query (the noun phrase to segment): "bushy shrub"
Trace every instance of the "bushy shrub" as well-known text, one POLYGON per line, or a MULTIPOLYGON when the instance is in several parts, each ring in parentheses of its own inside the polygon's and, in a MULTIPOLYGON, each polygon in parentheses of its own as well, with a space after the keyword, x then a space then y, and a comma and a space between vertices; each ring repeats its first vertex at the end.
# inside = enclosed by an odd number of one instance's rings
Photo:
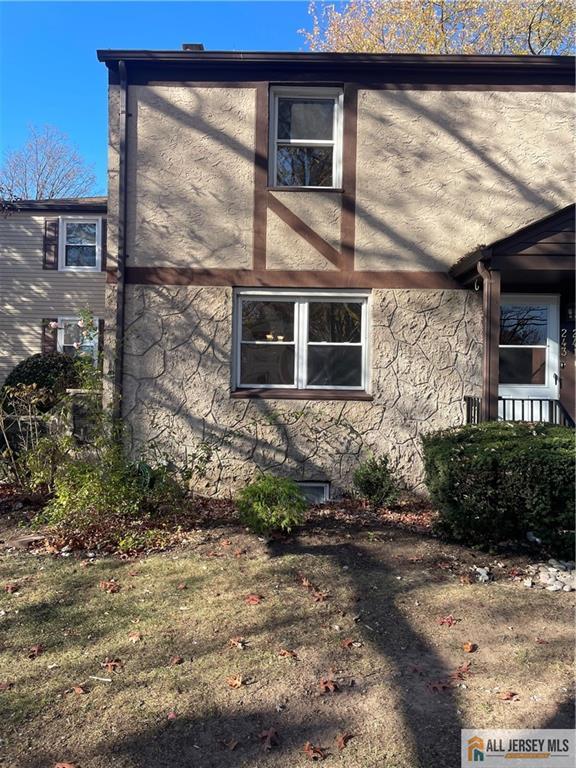
POLYGON ((87 545, 104 544, 127 551, 135 547, 137 542, 145 541, 151 534, 145 532, 169 513, 177 512, 186 493, 169 467, 151 467, 141 462, 131 462, 126 459, 120 446, 110 443, 90 457, 85 452, 82 456, 72 458, 60 468, 55 480, 54 495, 38 518, 38 522, 51 526, 66 537, 87 545))
POLYGON ((453 539, 474 545, 487 545, 509 540, 525 540, 528 532, 534 533, 550 551, 560 556, 572 556, 574 536, 574 478, 575 458, 573 429, 549 425, 503 422, 489 422, 480 425, 460 427, 427 435, 422 438, 427 487, 440 515, 439 528, 453 539))
POLYGON ((394 503, 398 496, 398 487, 392 476, 389 465, 389 460, 387 456, 371 457, 360 464, 353 473, 353 485, 358 494, 377 507, 394 503))
POLYGON ((44 405, 45 410, 55 403, 64 393, 67 388, 74 388, 80 385, 80 374, 77 361, 72 357, 60 352, 54 352, 47 354, 35 354, 18 363, 5 380, 4 388, 16 387, 20 385, 34 385, 49 394, 44 405))
POLYGON ((237 504, 243 523, 255 533, 267 533, 278 531, 289 533, 294 528, 302 524, 305 509, 307 505, 306 500, 297 484, 292 480, 268 475, 265 475, 242 489, 237 497, 237 504))

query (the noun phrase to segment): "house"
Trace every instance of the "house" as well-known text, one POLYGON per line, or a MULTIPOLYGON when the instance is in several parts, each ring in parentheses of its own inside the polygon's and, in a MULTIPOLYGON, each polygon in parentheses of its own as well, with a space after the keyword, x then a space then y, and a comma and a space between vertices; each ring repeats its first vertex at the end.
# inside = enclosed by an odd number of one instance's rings
MULTIPOLYGON (((6 205, 0 217, 0 385, 17 363, 34 354, 56 351, 71 352, 75 349, 73 345, 81 339, 77 323, 79 310, 90 309, 101 330, 104 316, 106 251, 106 197, 17 201, 6 205)), ((97 356, 98 340, 96 336, 88 351, 97 356)))
POLYGON ((295 478, 321 497, 345 489, 361 456, 386 451, 409 487, 422 485, 421 433, 477 418, 513 417, 498 400, 539 403, 534 409, 518 406, 513 418, 565 419, 573 404, 573 234, 572 118, 574 58, 215 52, 190 44, 181 51, 98 51, 109 75, 109 249, 105 354, 117 410, 127 424, 127 439, 136 454, 155 445, 178 457, 193 455, 202 440, 218 447, 206 485, 226 494, 263 470, 295 478))

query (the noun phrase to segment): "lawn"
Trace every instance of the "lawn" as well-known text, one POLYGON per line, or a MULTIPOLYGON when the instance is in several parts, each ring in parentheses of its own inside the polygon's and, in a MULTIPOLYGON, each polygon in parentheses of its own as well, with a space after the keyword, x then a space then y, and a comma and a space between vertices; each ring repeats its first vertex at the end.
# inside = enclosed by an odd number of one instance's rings
POLYGON ((177 549, 132 560, 53 554, 33 554, 4 546, 0 556, 0 721, 2 725, 0 765, 21 768, 53 768, 59 761, 83 768, 273 768, 297 768, 325 755, 326 764, 368 768, 427 768, 459 766, 460 727, 568 727, 572 726, 573 594, 527 590, 519 577, 525 560, 505 556, 496 558, 444 543, 423 534, 394 529, 312 531, 273 547, 235 527, 193 531, 177 549), (496 580, 484 585, 469 579, 472 565, 490 565, 496 580))

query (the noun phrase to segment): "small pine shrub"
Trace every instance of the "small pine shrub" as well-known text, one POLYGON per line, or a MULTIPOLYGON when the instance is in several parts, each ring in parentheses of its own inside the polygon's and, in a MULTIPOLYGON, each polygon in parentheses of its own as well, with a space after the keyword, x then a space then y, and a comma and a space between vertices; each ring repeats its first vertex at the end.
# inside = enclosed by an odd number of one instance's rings
POLYGON ((387 456, 381 456, 380 458, 372 457, 361 463, 353 473, 353 485, 358 494, 376 507, 393 504, 398 496, 398 487, 392 476, 389 465, 389 460, 387 456))
POLYGON ((471 545, 497 544, 504 541, 525 541, 528 532, 534 533, 552 553, 572 558, 574 546, 575 449, 573 429, 551 425, 504 422, 488 422, 478 425, 470 425, 429 434, 422 438, 427 487, 440 515, 438 528, 452 539, 471 545))
POLYGON ((242 522, 253 532, 263 534, 278 531, 289 533, 296 527, 303 523, 304 513, 307 506, 306 500, 297 484, 289 479, 265 475, 243 488, 238 495, 237 504, 242 522))

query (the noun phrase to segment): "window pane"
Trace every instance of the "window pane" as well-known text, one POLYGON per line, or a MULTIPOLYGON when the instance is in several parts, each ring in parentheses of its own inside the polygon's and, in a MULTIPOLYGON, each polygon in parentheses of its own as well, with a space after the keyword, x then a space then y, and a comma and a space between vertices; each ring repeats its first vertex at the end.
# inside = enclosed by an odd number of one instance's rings
POLYGON ((96 245, 96 222, 90 223, 66 223, 66 243, 72 245, 96 245))
POLYGON ((546 381, 546 348, 500 348, 500 359, 499 380, 500 384, 513 384, 544 385, 546 381))
POLYGON ((500 345, 534 345, 547 344, 547 325, 548 311, 546 306, 530 305, 516 305, 504 304, 501 308, 500 345))
POLYGON ((96 246, 78 245, 66 245, 66 266, 79 267, 94 267, 96 264, 96 246))
POLYGON ((294 302, 255 301, 242 301, 242 341, 274 341, 278 342, 294 340, 294 302))
POLYGON ((277 344, 261 345, 241 344, 241 376, 240 383, 244 385, 294 385, 294 345, 277 344))
POLYGON ((325 386, 362 386, 362 347, 355 347, 308 346, 308 385, 325 386))
POLYGON ((361 337, 362 303, 310 302, 309 307, 309 341, 313 342, 360 343, 361 337))
POLYGON ((331 99, 278 98, 278 139, 317 140, 333 140, 333 121, 335 105, 335 101, 331 99))
POLYGON ((333 181, 333 147, 311 147, 279 146, 277 153, 277 185, 284 186, 333 186, 333 181))
POLYGON ((82 330, 77 324, 77 320, 67 320, 62 322, 63 328, 63 346, 62 351, 67 354, 73 355, 80 351, 93 356, 94 352, 97 347, 97 337, 88 340, 82 336, 82 330), (80 344, 79 348, 74 346, 75 343, 80 344))

